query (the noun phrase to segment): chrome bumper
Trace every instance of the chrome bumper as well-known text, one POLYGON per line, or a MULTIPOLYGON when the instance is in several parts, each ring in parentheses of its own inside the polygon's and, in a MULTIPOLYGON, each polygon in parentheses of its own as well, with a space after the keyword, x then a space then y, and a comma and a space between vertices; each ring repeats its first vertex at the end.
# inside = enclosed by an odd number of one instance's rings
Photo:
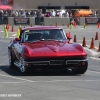
POLYGON ((75 65, 73 64, 79 64, 81 62, 85 62, 89 60, 87 59, 83 59, 85 60, 66 60, 68 61, 60 60, 56 60, 42 61, 34 61, 30 62, 24 61, 25 64, 29 64, 38 65, 73 65, 71 64, 75 65))

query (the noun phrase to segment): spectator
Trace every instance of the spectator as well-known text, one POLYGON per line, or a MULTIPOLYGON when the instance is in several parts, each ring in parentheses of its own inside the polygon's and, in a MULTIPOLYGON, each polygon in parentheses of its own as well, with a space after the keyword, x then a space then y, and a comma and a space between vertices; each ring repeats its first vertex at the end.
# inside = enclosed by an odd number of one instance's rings
POLYGON ((56 14, 54 10, 52 12, 52 17, 55 17, 56 14))

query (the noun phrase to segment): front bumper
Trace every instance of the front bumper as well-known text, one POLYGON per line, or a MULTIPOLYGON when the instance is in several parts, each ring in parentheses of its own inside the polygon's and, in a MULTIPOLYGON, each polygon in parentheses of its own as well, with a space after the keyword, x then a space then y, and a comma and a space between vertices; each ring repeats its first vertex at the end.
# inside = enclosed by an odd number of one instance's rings
POLYGON ((27 66, 31 64, 32 65, 51 65, 49 66, 54 65, 54 66, 59 65, 79 65, 81 63, 89 61, 87 60, 89 59, 86 59, 82 60, 66 60, 68 61, 64 60, 56 60, 42 61, 30 61, 32 62, 28 61, 29 62, 25 61, 24 62, 26 66, 27 66))

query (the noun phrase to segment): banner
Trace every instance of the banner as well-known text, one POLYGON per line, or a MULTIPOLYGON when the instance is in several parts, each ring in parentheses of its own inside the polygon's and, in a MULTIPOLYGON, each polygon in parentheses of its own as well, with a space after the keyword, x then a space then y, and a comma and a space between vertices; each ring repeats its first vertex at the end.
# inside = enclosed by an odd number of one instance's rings
POLYGON ((13 6, 14 0, 0 0, 0 5, 9 5, 13 6))
POLYGON ((30 21, 29 23, 29 18, 14 18, 14 24, 17 25, 23 25, 21 24, 25 25, 23 24, 29 25, 30 21))
POLYGON ((94 17, 86 17, 85 19, 85 23, 88 24, 98 24, 99 21, 100 23, 100 18, 94 17))

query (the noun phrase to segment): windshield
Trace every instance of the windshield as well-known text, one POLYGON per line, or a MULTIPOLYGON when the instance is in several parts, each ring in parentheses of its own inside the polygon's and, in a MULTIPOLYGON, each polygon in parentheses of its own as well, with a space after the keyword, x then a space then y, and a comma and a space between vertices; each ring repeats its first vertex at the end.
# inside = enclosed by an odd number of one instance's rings
POLYGON ((43 40, 66 40, 66 38, 65 34, 62 29, 54 29, 56 30, 52 29, 54 30, 33 30, 25 31, 24 35, 25 33, 24 38, 25 36, 24 41, 27 42, 32 42, 36 41, 40 40, 38 41, 43 40))

